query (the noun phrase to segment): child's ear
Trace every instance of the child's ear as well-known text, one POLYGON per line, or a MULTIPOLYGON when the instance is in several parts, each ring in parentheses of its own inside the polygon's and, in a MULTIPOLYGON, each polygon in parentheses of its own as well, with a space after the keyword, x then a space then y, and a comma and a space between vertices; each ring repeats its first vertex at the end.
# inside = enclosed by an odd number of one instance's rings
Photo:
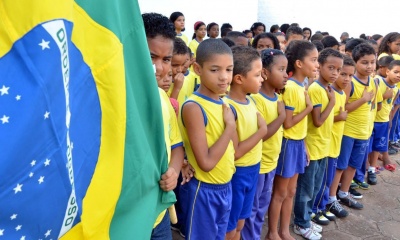
POLYGON ((295 66, 298 68, 302 68, 302 61, 300 60, 296 60, 295 62, 295 66))
POLYGON ((386 76, 389 76, 390 71, 389 68, 386 68, 386 76))
POLYGON ((236 84, 243 84, 243 76, 241 74, 237 74, 233 76, 232 82, 234 82, 236 84))
POLYGON ((270 74, 268 70, 265 68, 263 68, 261 74, 261 75, 265 82, 266 79, 267 80, 270 74))
POLYGON ((194 62, 193 65, 193 69, 196 74, 200 76, 201 74, 202 67, 196 62, 194 62))

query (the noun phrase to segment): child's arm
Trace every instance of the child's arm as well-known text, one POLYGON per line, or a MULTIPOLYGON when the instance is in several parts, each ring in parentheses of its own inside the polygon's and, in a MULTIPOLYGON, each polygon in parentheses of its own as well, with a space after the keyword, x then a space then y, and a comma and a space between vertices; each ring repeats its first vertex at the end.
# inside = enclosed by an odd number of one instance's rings
POLYGON ((184 79, 184 77, 183 73, 179 73, 175 75, 174 80, 174 84, 170 97, 176 99, 178 99, 178 96, 181 89, 183 85, 184 79))
POLYGON ((169 191, 174 189, 177 185, 177 180, 183 163, 184 155, 183 146, 179 146, 171 150, 171 159, 167 171, 161 176, 161 180, 159 182, 161 189, 165 191, 169 191))
POLYGON ((311 112, 311 113, 313 124, 315 127, 319 127, 322 126, 322 125, 328 117, 332 110, 335 104, 335 94, 333 89, 329 86, 328 87, 324 89, 326 90, 328 96, 329 102, 325 109, 321 113, 321 106, 315 107, 313 109, 311 112))
POLYGON ((293 115, 293 110, 289 109, 286 109, 286 117, 284 122, 283 125, 284 128, 287 129, 292 127, 298 123, 312 111, 313 107, 309 97, 306 91, 304 92, 305 96, 306 104, 306 108, 301 112, 298 114, 294 116, 293 115))
POLYGON ((382 96, 384 101, 385 100, 391 98, 393 95, 393 88, 386 87, 386 90, 384 94, 382 96))
POLYGON ((275 134, 282 125, 285 120, 286 116, 285 106, 283 102, 282 101, 278 101, 277 105, 278 111, 278 117, 269 124, 267 125, 268 129, 267 134, 263 137, 263 141, 265 141, 275 134))
POLYGON ((239 159, 257 145, 262 138, 266 135, 268 131, 266 122, 265 121, 259 112, 257 112, 257 117, 258 129, 255 133, 245 140, 237 143, 236 145, 235 143, 235 160, 239 159))
POLYGON ((225 126, 225 130, 216 142, 209 148, 207 144, 207 140, 205 132, 205 126, 203 120, 203 113, 199 106, 196 103, 190 102, 185 104, 181 111, 184 123, 187 130, 188 138, 198 165, 201 170, 208 172, 212 170, 217 164, 224 154, 236 130, 236 126, 234 116, 230 107, 226 104, 222 104, 225 126))
MULTIPOLYGON (((351 103, 346 103, 345 108, 347 111, 349 113, 355 110, 365 103, 371 101, 374 95, 374 93, 372 89, 369 93, 367 90, 367 88, 366 86, 363 92, 362 97, 358 99, 351 103)), ((343 91, 345 91, 347 98, 349 98, 351 90, 351 84, 343 91)))
POLYGON ((335 116, 334 117, 334 122, 345 121, 347 118, 347 110, 343 111, 343 109, 341 106, 339 109, 339 114, 335 116))

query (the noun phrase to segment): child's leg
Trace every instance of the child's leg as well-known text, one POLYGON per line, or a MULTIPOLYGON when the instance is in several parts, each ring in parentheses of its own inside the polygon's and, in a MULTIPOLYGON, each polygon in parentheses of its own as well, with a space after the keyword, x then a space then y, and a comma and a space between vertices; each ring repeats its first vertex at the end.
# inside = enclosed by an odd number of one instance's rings
POLYGON ((328 172, 330 171, 334 171, 334 168, 333 170, 328 167, 333 167, 333 164, 330 164, 330 163, 332 159, 330 158, 329 157, 329 161, 326 162, 327 165, 323 175, 321 186, 316 196, 313 207, 313 212, 316 213, 322 210, 325 210, 325 206, 326 202, 324 202, 325 198, 325 196, 329 197, 329 189, 331 182, 331 180, 328 184, 328 172))
MULTIPOLYGON (((245 220, 245 224, 243 229, 241 232, 243 239, 260 239, 262 227, 263 226, 265 214, 266 214, 270 204, 271 200, 272 189, 275 175, 275 170, 265 174, 259 174, 258 180, 257 189, 254 199, 251 216, 245 220)), ((277 235, 277 229, 276 232, 277 235)))
POLYGON ((151 240, 172 240, 172 234, 170 224, 170 218, 169 213, 170 212, 166 211, 164 216, 162 220, 153 230, 151 236, 151 240))
POLYGON ((293 199, 296 193, 296 189, 298 177, 298 174, 296 174, 291 178, 290 178, 287 190, 287 194, 282 204, 280 219, 280 225, 279 234, 282 239, 294 239, 290 234, 289 230, 291 215, 293 207, 293 199))
MULTIPOLYGON (((278 225, 279 217, 281 213, 282 205, 287 196, 287 192, 289 183, 291 179, 282 177, 278 175, 276 175, 274 180, 272 196, 270 206, 268 209, 268 232, 266 238, 272 240, 276 239, 280 239, 278 232, 278 225)), ((280 225, 280 232, 282 232, 284 226, 280 225)), ((289 234, 289 227, 287 227, 287 234, 289 234)), ((289 223, 290 221, 290 215, 289 217, 289 223)), ((282 223, 282 218, 281 221, 282 223)))

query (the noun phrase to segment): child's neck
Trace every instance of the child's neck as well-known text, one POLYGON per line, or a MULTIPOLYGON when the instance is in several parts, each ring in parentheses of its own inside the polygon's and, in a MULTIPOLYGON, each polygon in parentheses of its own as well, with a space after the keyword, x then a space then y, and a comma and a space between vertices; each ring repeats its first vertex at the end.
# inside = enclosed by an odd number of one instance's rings
POLYGON ((220 95, 217 93, 213 92, 202 84, 201 83, 197 91, 200 94, 206 96, 214 100, 218 101, 220 99, 220 95))
POLYGON ((318 81, 320 84, 321 85, 325 87, 327 87, 329 84, 329 82, 324 79, 320 76, 318 80, 318 81))
POLYGON ((196 37, 195 39, 199 42, 202 42, 203 40, 204 39, 197 36, 196 37))
POLYGON ((271 98, 275 97, 275 88, 266 83, 263 83, 261 88, 260 91, 262 93, 271 98))
POLYGON ((332 82, 332 87, 338 91, 343 91, 343 89, 338 86, 336 82, 334 82, 333 84, 332 82))
POLYGON ((181 33, 181 29, 175 29, 177 35, 180 35, 181 33))
POLYGON ((369 76, 367 75, 368 76, 361 75, 359 72, 355 71, 357 72, 353 75, 360 80, 362 82, 366 84, 368 82, 369 76))
POLYGON ((303 83, 306 76, 300 72, 298 71, 294 73, 291 78, 295 79, 297 82, 303 83))
POLYGON ((385 78, 384 81, 386 81, 387 84, 392 87, 395 85, 396 85, 396 83, 392 81, 388 78, 385 78))
POLYGON ((246 95, 247 95, 242 89, 241 87, 234 84, 232 86, 231 84, 230 90, 228 94, 228 97, 233 100, 237 102, 243 103, 247 103, 246 95))

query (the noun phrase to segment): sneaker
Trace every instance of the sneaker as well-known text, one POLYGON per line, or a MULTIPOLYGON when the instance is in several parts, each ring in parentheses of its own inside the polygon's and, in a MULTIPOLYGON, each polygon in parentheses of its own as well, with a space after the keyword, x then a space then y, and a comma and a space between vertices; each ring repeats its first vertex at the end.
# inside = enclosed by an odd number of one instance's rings
POLYGON ((338 197, 341 203, 351 208, 356 209, 363 209, 363 205, 355 200, 353 198, 350 193, 346 197, 342 198, 338 197))
POLYGON ((390 145, 394 148, 396 148, 400 149, 400 143, 396 142, 394 143, 393 143, 390 145))
POLYGON ((181 237, 185 238, 184 230, 183 225, 182 225, 178 223, 176 224, 171 224, 171 230, 177 231, 181 237))
POLYGON ((393 155, 397 154, 398 150, 391 146, 389 146, 388 149, 388 153, 389 155, 393 155))
POLYGON ((361 199, 363 198, 363 194, 362 194, 355 189, 350 188, 349 190, 349 194, 351 194, 354 199, 361 199))
POLYGON ((351 190, 352 189, 356 189, 359 188, 359 185, 356 183, 355 182, 353 179, 350 185, 351 190))
POLYGON ((336 217, 341 218, 347 217, 349 214, 341 205, 338 200, 337 202, 337 200, 331 203, 326 205, 327 211, 328 211, 334 214, 336 217))
POLYGON ((323 231, 323 227, 317 224, 312 221, 310 221, 310 225, 311 229, 317 232, 317 233, 321 233, 323 231))
POLYGON ((364 181, 365 182, 362 182, 355 180, 355 183, 359 186, 357 187, 363 190, 368 190, 369 188, 369 184, 364 181))
POLYGON ((320 225, 328 225, 330 222, 330 220, 325 217, 322 213, 321 211, 320 211, 315 214, 313 212, 312 218, 311 220, 316 223, 320 225))
POLYGON ((328 210, 323 210, 322 213, 329 221, 333 221, 336 220, 336 216, 328 210))
POLYGON ((367 182, 371 185, 376 185, 377 183, 377 178, 375 173, 368 171, 367 176, 367 182))
POLYGON ((317 232, 310 227, 311 228, 302 228, 299 226, 295 224, 294 227, 294 233, 298 235, 300 235, 306 239, 313 240, 320 240, 322 238, 321 234, 317 232))

